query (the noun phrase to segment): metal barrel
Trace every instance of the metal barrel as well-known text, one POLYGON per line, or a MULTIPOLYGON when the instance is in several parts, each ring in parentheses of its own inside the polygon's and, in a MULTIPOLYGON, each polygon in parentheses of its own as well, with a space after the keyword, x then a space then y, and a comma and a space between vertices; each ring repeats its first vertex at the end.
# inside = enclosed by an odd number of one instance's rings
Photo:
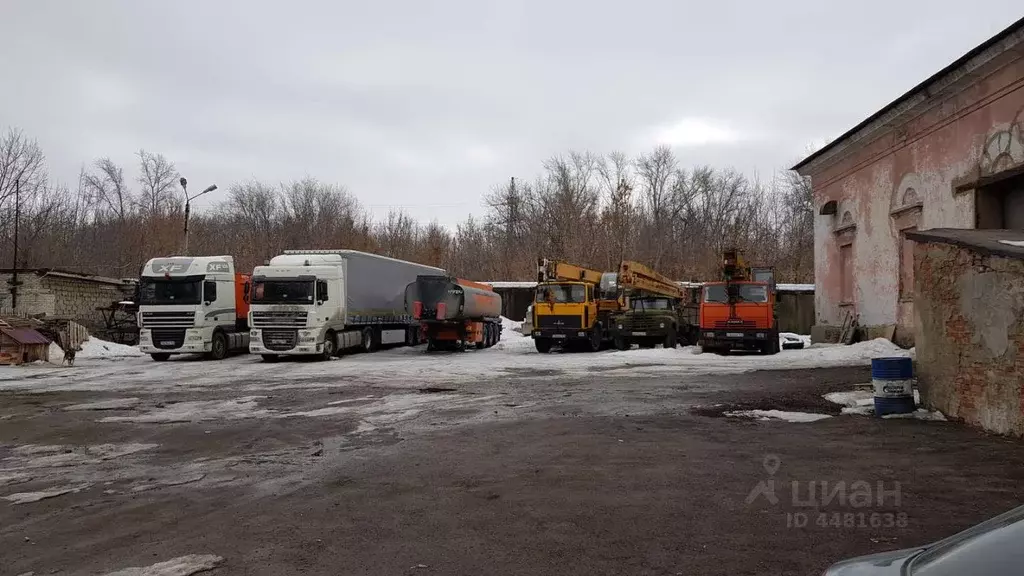
POLYGON ((872 359, 872 381, 874 392, 874 402, 876 415, 896 414, 914 412, 915 406, 913 387, 913 369, 912 360, 907 357, 885 357, 872 359))

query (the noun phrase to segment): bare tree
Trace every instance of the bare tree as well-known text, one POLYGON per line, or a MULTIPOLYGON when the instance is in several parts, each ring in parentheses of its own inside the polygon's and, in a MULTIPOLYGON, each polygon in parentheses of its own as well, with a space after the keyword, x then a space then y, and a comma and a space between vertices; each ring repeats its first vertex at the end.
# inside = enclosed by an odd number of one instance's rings
POLYGON ((176 203, 175 192, 179 175, 173 163, 161 154, 153 154, 140 149, 138 153, 140 174, 137 180, 140 185, 139 202, 144 211, 151 216, 162 213, 176 203))

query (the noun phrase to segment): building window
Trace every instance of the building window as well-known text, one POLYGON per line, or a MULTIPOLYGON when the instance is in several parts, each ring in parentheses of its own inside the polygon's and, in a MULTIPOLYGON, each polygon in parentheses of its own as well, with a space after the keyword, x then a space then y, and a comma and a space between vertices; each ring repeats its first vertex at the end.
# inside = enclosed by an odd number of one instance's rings
POLYGON ((839 247, 840 264, 841 304, 849 304, 853 303, 853 263, 852 244, 848 244, 839 247))
POLYGON ((1024 230, 1024 173, 998 181, 981 187, 977 189, 975 199, 976 227, 980 229, 1005 229, 1024 230))
POLYGON ((900 231, 899 236, 899 297, 901 301, 908 301, 913 299, 914 287, 914 273, 913 266, 914 242, 906 237, 906 233, 915 231, 917 227, 911 227, 900 231))

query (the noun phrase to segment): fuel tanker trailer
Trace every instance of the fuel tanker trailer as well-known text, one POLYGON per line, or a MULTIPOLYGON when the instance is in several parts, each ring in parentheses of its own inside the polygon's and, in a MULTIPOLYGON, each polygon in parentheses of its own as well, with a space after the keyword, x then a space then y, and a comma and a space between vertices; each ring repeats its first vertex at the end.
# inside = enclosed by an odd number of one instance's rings
POLYGON ((471 343, 479 349, 491 346, 500 341, 502 298, 487 285, 444 275, 420 275, 406 287, 406 309, 420 324, 423 336, 428 344, 428 351, 441 350, 462 350, 471 343))

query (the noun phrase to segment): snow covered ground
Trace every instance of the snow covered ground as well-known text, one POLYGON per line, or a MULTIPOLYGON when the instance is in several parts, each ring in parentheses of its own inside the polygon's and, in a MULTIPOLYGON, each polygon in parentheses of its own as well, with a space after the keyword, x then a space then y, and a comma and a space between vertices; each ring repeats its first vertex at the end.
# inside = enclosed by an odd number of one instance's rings
POLYGON ((246 394, 290 388, 328 388, 356 383, 400 388, 409 380, 431 383, 469 383, 483 376, 511 379, 583 378, 596 372, 651 377, 680 374, 740 373, 755 370, 867 365, 873 357, 910 355, 884 338, 847 346, 818 344, 769 356, 740 354, 726 356, 704 353, 697 347, 639 349, 593 353, 556 352, 548 354, 537 353, 532 339, 514 330, 521 324, 505 319, 502 341, 490 349, 428 353, 424 346, 395 348, 368 354, 351 354, 326 362, 298 360, 267 364, 257 356, 239 355, 218 362, 205 361, 196 356, 175 356, 168 362, 156 363, 133 347, 92 339, 85 342, 74 367, 40 364, 17 367, 0 367, 0 390, 32 390, 128 391, 141 394, 159 391, 204 389, 217 386, 227 380, 250 380, 253 384, 243 387, 246 394))

